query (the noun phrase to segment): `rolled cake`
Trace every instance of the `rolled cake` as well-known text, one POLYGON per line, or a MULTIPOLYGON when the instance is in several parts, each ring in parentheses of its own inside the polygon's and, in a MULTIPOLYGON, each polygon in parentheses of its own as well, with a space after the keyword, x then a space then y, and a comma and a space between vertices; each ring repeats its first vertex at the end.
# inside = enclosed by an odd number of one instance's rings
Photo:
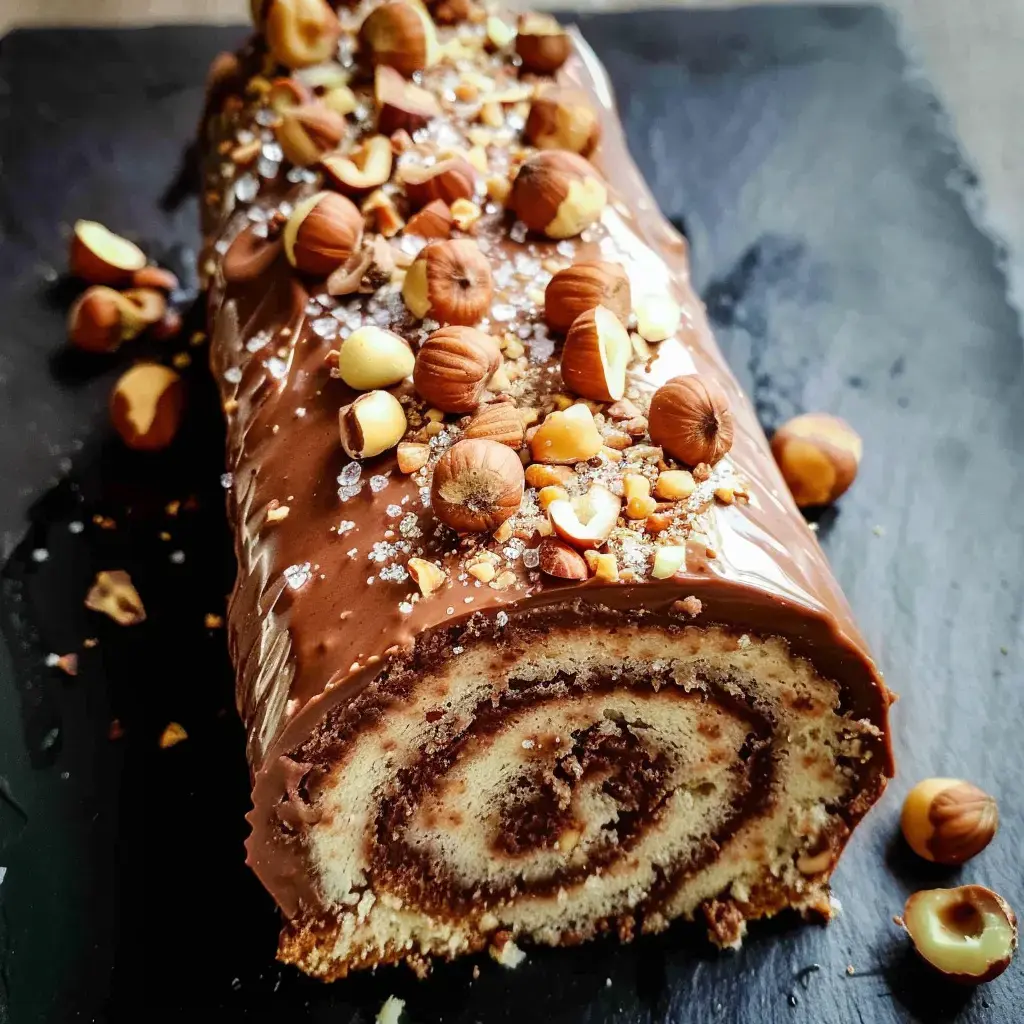
POLYGON ((318 0, 256 3, 257 34, 245 50, 214 65, 204 123, 211 358, 227 418, 228 503, 239 569, 227 624, 254 785, 247 860, 284 912, 279 957, 324 980, 395 960, 415 966, 515 941, 570 945, 610 931, 623 938, 664 929, 674 918, 703 919, 717 945, 739 945, 748 921, 788 908, 829 917, 828 881, 842 848, 891 775, 886 690, 817 543, 783 485, 751 406, 724 363, 689 280, 686 245, 661 216, 626 151, 606 78, 586 45, 539 16, 512 23, 472 3, 367 3, 335 9, 318 0))

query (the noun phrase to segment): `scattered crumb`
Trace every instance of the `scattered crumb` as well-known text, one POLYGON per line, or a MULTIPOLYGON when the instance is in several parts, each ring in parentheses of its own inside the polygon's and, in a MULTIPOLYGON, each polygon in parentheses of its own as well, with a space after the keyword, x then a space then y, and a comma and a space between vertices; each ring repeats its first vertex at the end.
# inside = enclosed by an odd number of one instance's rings
POLYGON ((160 540, 164 542, 168 542, 172 539, 172 535, 166 531, 161 531, 158 536, 160 540))
POLYGON ((207 613, 204 618, 204 624, 206 629, 218 629, 223 627, 224 620, 222 616, 214 613, 207 613))
POLYGON ((77 654, 73 653, 62 655, 52 653, 46 656, 45 662, 48 667, 54 667, 59 669, 69 676, 73 677, 77 675, 78 667, 78 658, 77 654))
POLYGON ((32 551, 32 558, 34 562, 41 563, 46 562, 49 558, 49 553, 47 549, 43 548, 37 548, 32 551))
POLYGON ((120 720, 115 718, 110 723, 108 729, 108 740, 115 741, 121 739, 124 735, 124 730, 120 720))
POLYGON ((113 518, 95 513, 92 518, 92 522, 101 529, 110 530, 115 530, 117 526, 116 522, 113 518))
POLYGON ((376 1019, 376 1024, 398 1024, 402 1015, 405 1004, 404 1000, 392 995, 388 997, 378 1013, 376 1019))
POLYGON ((179 352, 172 357, 172 365, 177 369, 185 369, 191 365, 192 360, 190 355, 186 352, 179 352))
POLYGON ((289 505, 273 504, 268 508, 266 515, 266 522, 272 524, 284 520, 290 514, 290 509, 289 505))
POLYGON ((167 515, 172 517, 177 516, 181 506, 180 500, 174 500, 165 505, 165 512, 167 515))
POLYGON ((120 625, 134 625, 145 621, 146 613, 140 597, 133 585, 129 574, 123 570, 99 571, 85 599, 85 605, 88 609, 104 613, 120 625))
POLYGON ((692 617, 698 616, 702 610, 702 601, 691 595, 683 599, 674 601, 671 607, 672 611, 677 613, 686 614, 692 617))
POLYGON ((161 749, 167 749, 174 746, 188 738, 186 730, 178 722, 170 722, 165 728, 158 740, 158 744, 161 749))
POLYGON ((500 931, 495 934, 493 942, 489 947, 489 952, 492 958, 502 966, 511 969, 517 968, 526 958, 526 954, 512 941, 511 934, 507 931, 500 931))
POLYGON ((84 649, 91 649, 97 647, 99 642, 97 638, 94 637, 84 638, 83 645, 84 649))

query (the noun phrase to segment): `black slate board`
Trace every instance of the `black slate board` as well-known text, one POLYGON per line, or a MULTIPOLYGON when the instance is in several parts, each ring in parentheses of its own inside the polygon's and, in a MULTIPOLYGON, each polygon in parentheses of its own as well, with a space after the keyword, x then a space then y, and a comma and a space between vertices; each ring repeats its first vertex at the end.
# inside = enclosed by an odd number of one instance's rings
POLYGON ((333 1020, 369 1022, 388 993, 405 997, 409 1022, 775 1022, 1020 1022, 1024 1017, 1021 965, 977 993, 943 985, 916 960, 890 919, 913 888, 974 880, 994 886, 1023 911, 1022 608, 1024 601, 1024 378, 1021 341, 994 245, 973 226, 957 188, 972 176, 939 125, 936 100, 909 74, 892 25, 879 10, 851 6, 584 17, 580 24, 613 76, 633 148, 663 208, 687 228, 698 281, 727 353, 769 428, 799 409, 828 409, 849 418, 865 436, 866 458, 857 486, 819 526, 830 557, 893 686, 903 697, 894 714, 901 777, 855 837, 834 881, 845 912, 827 930, 783 919, 754 929, 740 955, 713 955, 690 926, 624 947, 603 941, 577 950, 537 951, 513 974, 483 959, 475 982, 468 962, 440 968, 425 984, 392 969, 325 988, 273 963, 276 913, 242 863, 247 778, 221 632, 203 629, 203 613, 221 611, 232 570, 219 486, 221 432, 197 347, 187 433, 161 457, 131 456, 108 437, 103 406, 111 379, 138 351, 105 360, 76 359, 62 347, 64 311, 76 289, 58 276, 66 246, 58 225, 88 215, 135 236, 189 280, 196 207, 179 186, 182 157, 200 107, 202 75, 213 53, 241 39, 241 29, 14 33, 0 45, 0 285, 4 329, 0 341, 0 559, 0 866, 0 1022, 333 1020), (930 869, 907 853, 897 835, 898 803, 911 782, 930 774, 965 775, 999 795, 1004 824, 993 846, 962 872, 930 869), (81 608, 96 569, 129 568, 148 604, 149 622, 126 631, 81 608), (74 680, 44 666, 45 653, 78 650, 85 636, 98 637, 74 680), (161 752, 155 740, 169 719, 186 725, 189 741, 161 752), (195 506, 168 518, 164 502, 191 495, 195 506), (95 513, 118 517, 116 532, 92 524, 95 513), (106 738, 113 716, 125 725, 122 740, 106 738))

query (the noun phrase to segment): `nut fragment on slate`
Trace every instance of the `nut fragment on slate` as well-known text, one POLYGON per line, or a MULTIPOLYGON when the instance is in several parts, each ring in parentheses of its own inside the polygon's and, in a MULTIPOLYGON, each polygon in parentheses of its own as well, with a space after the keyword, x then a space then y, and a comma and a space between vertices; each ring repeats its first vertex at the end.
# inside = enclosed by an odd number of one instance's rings
POLYGON ((183 726, 176 722, 170 722, 163 730, 158 740, 158 746, 162 749, 168 749, 186 740, 189 736, 183 726))
POLYGON ((91 284, 100 285, 122 285, 130 282, 134 274, 146 267, 147 261, 146 255, 137 245, 115 234, 97 221, 79 220, 74 224, 69 255, 69 267, 71 274, 91 284))
POLYGON ((861 439, 849 424, 840 418, 822 413, 811 413, 795 417, 782 425, 772 438, 771 449, 797 505, 802 508, 828 504, 838 499, 853 483, 858 470, 863 448, 861 439))
POLYGON ((70 309, 68 319, 68 336, 72 345, 84 351, 96 353, 109 353, 115 351, 122 343, 136 334, 126 317, 128 305, 119 292, 109 287, 96 285, 87 289, 75 302, 70 309))
POLYGON ((519 509, 524 490, 524 471, 520 459, 510 447, 492 440, 473 439, 459 441, 445 452, 435 465, 431 491, 431 503, 437 517, 460 533, 493 532, 519 509))
POLYGON ((974 985, 990 981, 1002 974, 1009 965, 1017 948, 1018 934, 1016 916, 1003 898, 984 886, 972 884, 956 888, 926 890, 915 893, 908 899, 900 922, 923 959, 948 979, 961 984, 974 985))
POLYGON ((149 451, 160 450, 169 446, 176 436, 181 423, 184 407, 184 387, 179 375, 169 368, 157 363, 140 363, 125 372, 117 381, 111 394, 109 405, 111 422, 125 444, 134 449, 149 451))
POLYGON ((947 865, 962 864, 979 853, 990 843, 998 828, 999 816, 995 799, 975 785, 962 780, 947 778, 930 778, 918 783, 908 794, 904 802, 901 817, 901 828, 906 841, 918 855, 930 861, 947 865))
POLYGON ((490 264, 474 240, 457 239, 431 243, 422 250, 408 270, 403 285, 403 297, 411 314, 420 319, 430 316, 442 323, 468 326, 477 323, 489 309, 493 293, 493 283, 490 264))
POLYGON ((361 47, 372 64, 389 66, 406 76, 428 68, 438 60, 439 52, 436 30, 428 13, 417 3, 404 0, 387 0, 368 14, 360 29, 359 36, 361 47))
POLYGON ((322 63, 334 55, 342 31, 337 17, 327 0, 269 0, 264 5, 263 30, 269 51, 277 61, 289 68, 302 68, 322 63))
POLYGON ((342 447, 351 458, 360 459, 376 456, 396 446, 403 436, 407 426, 406 415, 399 400, 388 391, 376 390, 362 393, 350 404, 339 409, 339 430, 342 447))
POLYGON ((607 201, 607 191, 598 173, 589 162, 578 154, 560 150, 545 150, 528 157, 520 167, 512 184, 508 205, 529 229, 553 239, 567 239, 578 235, 586 228, 600 218, 607 201))
POLYGON ((697 374, 674 377, 658 389, 652 398, 648 416, 650 436, 654 444, 659 445, 672 457, 689 466, 696 466, 702 463, 713 466, 732 448, 734 425, 727 396, 719 384, 712 378, 697 374))
POLYGON ((98 572, 85 600, 85 608, 106 614, 119 625, 134 625, 145 621, 146 614, 141 598, 133 585, 129 574, 121 569, 98 572))

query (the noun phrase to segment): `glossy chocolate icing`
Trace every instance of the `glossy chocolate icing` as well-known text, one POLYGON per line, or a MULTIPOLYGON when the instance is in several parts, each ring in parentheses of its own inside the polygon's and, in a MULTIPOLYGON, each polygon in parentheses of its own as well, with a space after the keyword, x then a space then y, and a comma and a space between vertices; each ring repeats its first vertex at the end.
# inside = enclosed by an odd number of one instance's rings
MULTIPOLYGON (((206 213, 211 259, 210 306, 212 363, 228 413, 229 511, 234 524, 239 571, 229 613, 229 640, 238 675, 237 704, 247 730, 254 791, 247 859, 288 916, 318 901, 295 831, 283 826, 279 808, 295 788, 295 762, 290 758, 334 707, 358 694, 392 659, 406 657, 420 638, 483 618, 500 633, 498 613, 561 616, 566 608, 597 606, 671 620, 673 603, 692 594, 703 604, 695 622, 783 637, 823 675, 839 683, 844 710, 881 730, 877 771, 892 774, 886 719, 890 697, 815 538, 786 490, 750 403, 722 359, 689 278, 686 243, 662 217, 627 151, 606 77, 586 44, 577 38, 576 52, 559 76, 589 94, 601 115, 603 138, 593 160, 606 178, 610 199, 599 229, 574 247, 574 259, 604 258, 622 261, 638 290, 670 292, 683 307, 683 323, 676 337, 659 345, 650 364, 631 367, 630 382, 642 396, 675 375, 696 371, 714 376, 729 395, 736 422, 736 438, 725 468, 742 480, 750 500, 726 506, 709 502, 700 514, 701 543, 694 543, 684 570, 670 580, 571 584, 541 576, 518 559, 510 565, 520 583, 505 590, 491 589, 458 572, 459 555, 451 532, 435 538, 431 511, 421 506, 418 483, 398 472, 393 452, 366 461, 360 479, 388 476, 380 491, 365 485, 342 502, 337 481, 348 461, 338 442, 337 410, 355 394, 329 373, 324 358, 332 346, 313 330, 306 303, 323 288, 322 282, 303 281, 276 252, 265 258, 246 212, 210 193, 206 213), (425 558, 444 557, 451 570, 450 587, 411 603, 412 580, 384 581, 368 554, 412 512, 425 558), (288 515, 271 525, 264 521, 272 502, 288 505, 288 515), (229 261, 222 254, 241 231, 243 236, 229 261), (226 261, 237 271, 225 276, 226 261)), ((510 218, 497 215, 479 224, 494 263, 527 249, 539 259, 557 251, 554 243, 533 237, 521 245, 509 239, 510 218)), ((252 206, 268 210, 311 191, 309 184, 289 183, 280 175, 262 182, 252 206)), ((231 118, 208 117, 209 152, 227 123, 234 132, 246 111, 231 118)), ((404 315, 388 326, 416 340, 419 326, 404 315)), ((407 385, 395 392, 413 397, 407 385)))

